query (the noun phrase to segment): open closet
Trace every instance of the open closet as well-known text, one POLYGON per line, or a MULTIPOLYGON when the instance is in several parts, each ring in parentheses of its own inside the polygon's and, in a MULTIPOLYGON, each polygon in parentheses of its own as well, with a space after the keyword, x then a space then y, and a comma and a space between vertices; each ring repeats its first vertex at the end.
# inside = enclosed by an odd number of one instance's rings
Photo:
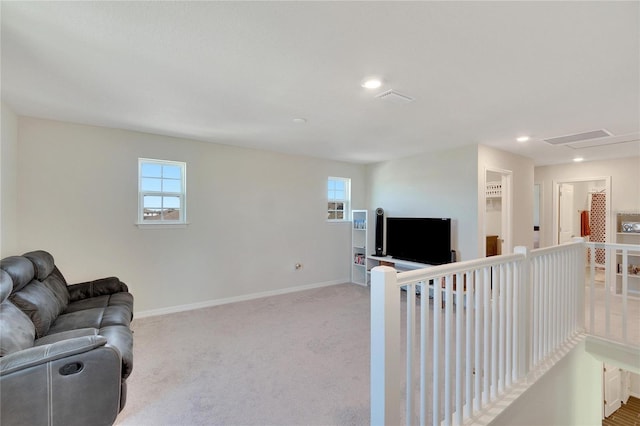
MULTIPOLYGON (((606 213, 607 215, 606 201, 607 197, 606 188, 598 186, 590 186, 587 192, 587 209, 581 211, 581 218, 585 218, 581 222, 581 236, 585 237, 588 241, 597 242, 606 242, 606 237, 607 233, 606 226, 606 213)), ((596 249, 595 258, 596 265, 605 265, 605 254, 603 249, 596 249)))
MULTIPOLYGON (((574 237, 584 237, 587 241, 600 242, 607 242, 607 207, 608 203, 607 184, 604 179, 600 180, 572 181, 559 183, 558 198, 558 216, 557 243, 561 244, 570 241, 574 237)), ((604 250, 597 250, 594 258, 597 265, 604 266, 605 262, 604 250)))

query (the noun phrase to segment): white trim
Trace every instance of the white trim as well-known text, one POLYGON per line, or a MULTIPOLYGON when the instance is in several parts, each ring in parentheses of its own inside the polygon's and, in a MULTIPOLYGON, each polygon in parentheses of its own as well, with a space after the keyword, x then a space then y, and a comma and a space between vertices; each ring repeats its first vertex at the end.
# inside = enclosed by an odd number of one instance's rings
POLYGON ((638 374, 640 374, 640 366, 637 361, 640 354, 640 348, 617 342, 601 337, 591 335, 587 335, 585 346, 585 351, 599 361, 616 366, 618 368, 638 374))
POLYGON ((558 245, 559 214, 559 188, 561 183, 572 183, 598 181, 604 180, 607 195, 605 200, 606 204, 606 222, 605 226, 606 230, 605 242, 610 242, 614 241, 613 236, 615 234, 613 224, 612 200, 611 183, 611 176, 601 176, 599 177, 572 178, 552 180, 552 217, 553 221, 552 236, 552 240, 550 245, 558 245))
POLYGON ((180 202, 180 216, 179 220, 163 220, 153 221, 152 225, 159 225, 163 224, 176 225, 176 224, 183 225, 187 223, 187 195, 186 170, 187 166, 186 162, 167 160, 144 158, 138 158, 138 200, 137 225, 148 223, 144 221, 143 212, 144 196, 153 196, 162 197, 171 196, 179 198, 180 202), (181 192, 157 191, 142 191, 142 164, 155 164, 161 166, 177 166, 180 170, 180 176, 181 192))
POLYGON ((191 223, 169 222, 163 222, 161 223, 135 223, 135 227, 136 226, 140 229, 182 229, 186 228, 191 223))
MULTIPOLYGON (((331 176, 328 176, 327 181, 327 185, 331 180, 343 182, 345 186, 345 198, 341 199, 335 198, 331 198, 327 197, 327 202, 329 203, 334 202, 343 204, 343 219, 327 219, 327 221, 334 221, 339 222, 343 221, 350 222, 351 220, 351 178, 331 176)), ((327 189, 326 187, 328 195, 328 186, 327 189)))
POLYGON ((485 165, 482 190, 479 197, 480 203, 478 214, 480 224, 481 234, 478 242, 479 248, 479 257, 486 257, 486 241, 487 229, 486 222, 486 206, 487 198, 486 194, 487 180, 487 173, 490 172, 501 174, 502 195, 501 237, 502 241, 501 246, 503 254, 513 252, 513 246, 513 171, 505 169, 497 168, 485 165))
POLYGON ((143 318, 169 314, 216 306, 226 304, 252 300, 266 297, 279 295, 318 288, 341 284, 349 284, 351 279, 347 277, 342 279, 305 285, 243 295, 220 299, 216 299, 189 304, 168 307, 138 312, 135 313, 135 318, 143 318))

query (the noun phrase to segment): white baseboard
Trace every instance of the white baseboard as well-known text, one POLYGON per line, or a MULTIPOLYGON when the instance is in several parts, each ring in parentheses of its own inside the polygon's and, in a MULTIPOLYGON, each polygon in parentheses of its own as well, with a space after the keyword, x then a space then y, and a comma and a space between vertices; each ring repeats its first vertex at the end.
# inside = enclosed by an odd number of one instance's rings
POLYGON ((210 300, 191 304, 180 305, 157 309, 135 312, 135 318, 142 318, 169 314, 226 304, 245 301, 296 292, 340 284, 349 283, 350 278, 343 279, 311 284, 268 291, 226 298, 210 300))

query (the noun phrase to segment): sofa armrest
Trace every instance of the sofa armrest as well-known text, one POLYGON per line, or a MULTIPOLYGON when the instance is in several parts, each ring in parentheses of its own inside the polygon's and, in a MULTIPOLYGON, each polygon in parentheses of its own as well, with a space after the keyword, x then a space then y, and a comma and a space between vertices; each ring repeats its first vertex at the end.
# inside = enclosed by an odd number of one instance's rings
POLYGON ((126 284, 122 282, 116 277, 109 277, 71 285, 70 284, 67 288, 69 292, 70 301, 72 302, 92 297, 115 294, 121 292, 128 292, 128 288, 126 284))
POLYGON ((27 349, 0 358, 0 416, 3 424, 56 425, 75 426, 98 425, 112 425, 121 407, 121 393, 124 385, 121 378, 121 357, 119 351, 108 344, 102 335, 79 337, 27 349))
POLYGON ((0 358, 0 377, 25 369, 74 355, 90 351, 107 343, 107 339, 99 335, 78 337, 49 344, 34 347, 10 354, 0 358))
POLYGON ((99 334, 98 329, 94 328, 80 328, 47 335, 41 338, 36 339, 33 346, 41 346, 50 344, 79 337, 91 336, 95 336, 99 334))

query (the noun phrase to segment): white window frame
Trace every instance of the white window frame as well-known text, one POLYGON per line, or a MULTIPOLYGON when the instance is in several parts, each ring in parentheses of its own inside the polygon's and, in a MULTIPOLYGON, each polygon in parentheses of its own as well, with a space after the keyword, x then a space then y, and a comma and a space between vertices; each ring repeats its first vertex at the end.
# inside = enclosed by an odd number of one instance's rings
POLYGON ((346 222, 350 221, 351 213, 351 179, 349 178, 329 176, 327 179, 326 192, 327 190, 327 222, 346 222), (333 180, 334 181, 340 181, 344 183, 345 187, 345 198, 343 199, 329 197, 329 182, 333 180), (339 219, 335 218, 329 218, 330 211, 337 211, 335 210, 330 210, 328 204, 332 202, 339 202, 343 203, 343 218, 339 219))
POLYGON ((182 226, 187 225, 187 208, 186 185, 186 163, 184 162, 144 158, 138 158, 138 209, 137 226, 144 227, 155 228, 153 227, 182 226), (164 191, 143 191, 142 186, 142 168, 143 164, 154 164, 162 166, 171 166, 180 168, 180 192, 164 191), (178 197, 180 205, 180 216, 178 220, 169 220, 165 219, 151 220, 144 220, 144 196, 155 196, 166 197, 164 196, 178 197))

